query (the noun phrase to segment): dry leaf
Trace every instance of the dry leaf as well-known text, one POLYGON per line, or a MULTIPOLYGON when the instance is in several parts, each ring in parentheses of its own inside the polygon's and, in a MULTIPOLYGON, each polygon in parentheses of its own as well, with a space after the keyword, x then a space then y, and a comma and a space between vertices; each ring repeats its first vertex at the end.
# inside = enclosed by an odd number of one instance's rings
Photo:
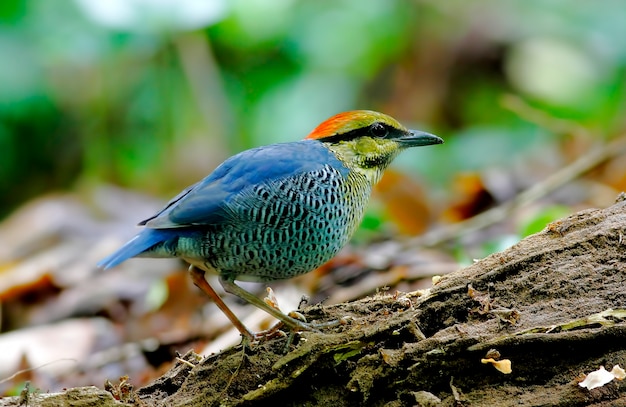
POLYGON ((498 360, 498 361, 492 358, 489 358, 485 359, 481 359, 481 363, 486 364, 490 363, 491 364, 499 371, 504 374, 509 374, 512 372, 511 365, 511 361, 507 359, 498 360))
POLYGON ((587 388, 589 390, 599 387, 603 386, 608 383, 614 379, 623 380, 626 376, 626 372, 619 365, 615 365, 611 371, 609 372, 602 366, 597 370, 588 374, 583 381, 579 383, 579 386, 587 388))

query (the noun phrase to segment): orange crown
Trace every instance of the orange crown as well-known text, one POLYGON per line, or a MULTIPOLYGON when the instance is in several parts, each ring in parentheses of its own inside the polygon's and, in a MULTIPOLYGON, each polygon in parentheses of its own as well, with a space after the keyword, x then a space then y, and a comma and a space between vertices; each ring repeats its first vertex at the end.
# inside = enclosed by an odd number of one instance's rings
POLYGON ((353 130, 366 127, 376 122, 384 123, 396 128, 404 128, 397 121, 389 116, 378 112, 366 110, 354 110, 340 113, 328 119, 317 126, 305 139, 319 139, 339 134, 343 134, 353 130))

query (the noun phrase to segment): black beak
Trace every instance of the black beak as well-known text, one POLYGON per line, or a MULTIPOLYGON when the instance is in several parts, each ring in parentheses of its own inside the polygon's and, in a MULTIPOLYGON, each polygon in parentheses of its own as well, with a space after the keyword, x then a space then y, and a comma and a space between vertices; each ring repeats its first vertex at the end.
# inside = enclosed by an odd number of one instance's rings
POLYGON ((402 146, 407 147, 425 146, 429 145, 440 144, 444 143, 443 139, 435 135, 428 133, 420 131, 413 130, 409 130, 409 132, 404 134, 403 136, 396 139, 402 146))

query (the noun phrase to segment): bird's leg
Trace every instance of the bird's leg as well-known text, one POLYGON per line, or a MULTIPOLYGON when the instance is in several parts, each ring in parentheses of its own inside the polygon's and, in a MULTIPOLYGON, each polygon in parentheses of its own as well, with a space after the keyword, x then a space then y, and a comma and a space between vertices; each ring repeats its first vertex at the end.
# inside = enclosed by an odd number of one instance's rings
POLYGON ((228 318, 241 334, 245 338, 251 342, 255 341, 255 335, 247 329, 244 325, 235 315, 215 291, 208 283, 205 278, 205 272, 193 265, 191 265, 189 270, 193 283, 212 299, 218 307, 228 318))
POLYGON ((226 292, 237 296, 243 299, 249 303, 263 310, 277 319, 293 331, 317 331, 317 329, 311 325, 297 319, 290 317, 279 310, 271 306, 247 291, 237 285, 232 281, 224 278, 220 276, 219 281, 226 292))

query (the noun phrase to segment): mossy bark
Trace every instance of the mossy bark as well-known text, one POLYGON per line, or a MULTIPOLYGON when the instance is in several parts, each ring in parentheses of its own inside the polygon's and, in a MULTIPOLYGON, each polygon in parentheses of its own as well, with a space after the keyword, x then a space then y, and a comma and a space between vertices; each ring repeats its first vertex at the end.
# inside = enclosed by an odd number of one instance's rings
MULTIPOLYGON (((615 364, 626 365, 626 211, 626 202, 622 197, 614 206, 603 210, 586 210, 551 224, 543 231, 527 238, 510 248, 443 277, 428 293, 386 294, 335 306, 313 306, 303 311, 308 320, 320 322, 342 318, 346 323, 319 333, 303 333, 293 338, 272 339, 252 347, 238 347, 202 359, 190 352, 167 373, 153 383, 132 393, 123 404, 98 388, 73 389, 51 396, 31 396, 28 405, 48 405, 54 397, 55 405, 92 406, 96 398, 99 406, 243 406, 266 405, 299 406, 345 406, 458 405, 489 406, 552 405, 557 406, 626 405, 626 383, 615 381, 597 389, 587 390, 577 385, 581 375, 605 366, 609 370, 615 364), (488 356, 511 361, 512 372, 506 375, 480 360, 488 356)), ((0 399, 0 406, 18 406, 19 399, 0 399)))

